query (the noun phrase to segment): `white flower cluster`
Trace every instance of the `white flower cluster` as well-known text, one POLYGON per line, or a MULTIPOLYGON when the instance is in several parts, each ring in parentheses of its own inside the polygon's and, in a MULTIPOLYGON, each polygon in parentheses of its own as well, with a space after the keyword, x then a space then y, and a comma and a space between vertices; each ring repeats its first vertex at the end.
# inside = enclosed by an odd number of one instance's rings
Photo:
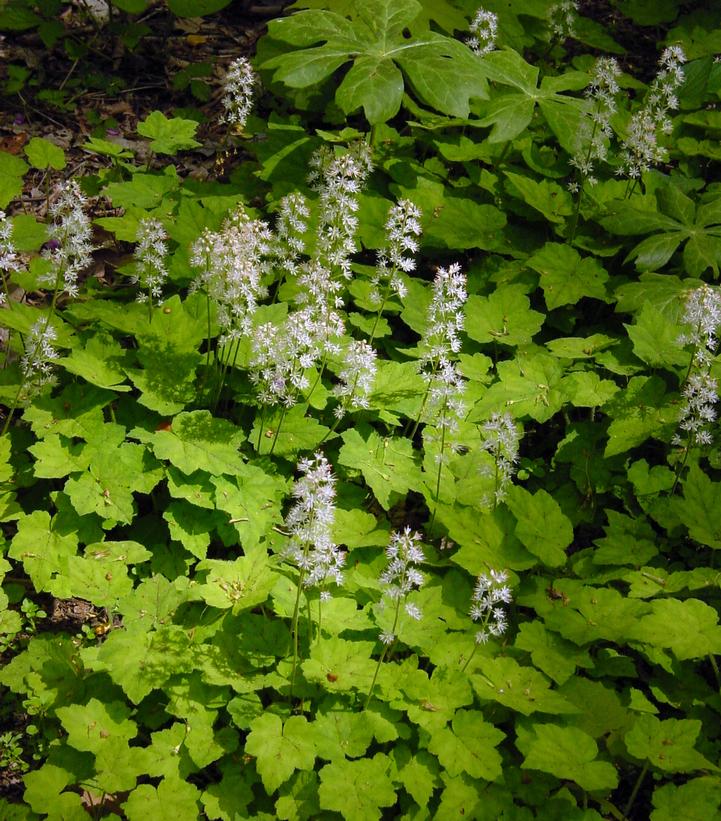
MULTIPOLYGON (((22 267, 18 258, 12 235, 13 235, 13 225, 7 217, 4 211, 0 210, 0 272, 2 272, 3 282, 6 289, 9 286, 5 275, 20 271, 22 267)), ((0 305, 4 305, 7 295, 4 289, 0 294, 0 305)))
POLYGON ((58 357, 58 353, 54 346, 58 334, 47 319, 39 319, 31 327, 24 340, 24 353, 20 361, 20 365, 25 393, 35 393, 47 385, 53 384, 55 380, 53 369, 53 363, 58 357))
POLYGON ((319 220, 316 247, 314 257, 315 261, 334 272, 338 271, 347 279, 351 278, 350 256, 357 250, 355 237, 358 226, 357 212, 359 207, 358 197, 372 169, 370 146, 364 142, 356 142, 344 153, 337 156, 332 149, 325 146, 310 159, 309 183, 319 192, 319 220))
POLYGON ((251 333, 253 316, 259 301, 268 293, 262 281, 269 268, 266 259, 270 252, 273 238, 268 226, 264 221, 252 219, 240 203, 231 216, 225 220, 219 232, 205 231, 191 248, 191 264, 202 272, 193 285, 193 290, 203 289, 218 306, 218 321, 222 331, 221 344, 226 344, 251 333))
POLYGON ((488 421, 483 424, 481 431, 483 436, 482 449, 492 455, 495 465, 494 470, 483 471, 485 475, 493 476, 495 480, 494 500, 483 500, 484 503, 496 504, 505 498, 509 486, 515 473, 519 455, 520 430, 509 413, 502 414, 494 413, 488 421))
POLYGON ((467 296, 465 276, 457 263, 453 263, 447 269, 439 268, 433 283, 433 295, 428 310, 427 329, 422 342, 424 351, 419 364, 421 373, 428 383, 428 400, 426 404, 426 420, 452 432, 465 411, 463 399, 465 384, 453 358, 461 349, 460 333, 464 326, 464 307, 467 296))
POLYGON ((587 106, 577 138, 577 148, 570 162, 577 168, 584 179, 592 186, 598 182, 593 175, 595 162, 605 160, 607 156, 607 142, 613 135, 610 123, 611 117, 616 111, 616 96, 619 92, 618 77, 622 74, 615 58, 601 57, 595 61, 589 85, 586 90, 587 106))
POLYGON ((233 126, 242 131, 245 126, 252 107, 254 91, 258 81, 255 73, 250 62, 247 58, 241 57, 232 62, 229 67, 224 80, 224 95, 221 101, 225 111, 221 121, 233 126))
POLYGON ((575 26, 578 16, 578 3, 574 0, 561 0, 561 2, 556 3, 549 8, 548 15, 549 22, 552 33, 561 41, 574 36, 575 32, 575 26))
POLYGON ((269 405, 281 404, 290 408, 298 401, 298 395, 310 387, 305 371, 316 363, 318 351, 311 324, 312 318, 310 309, 292 312, 281 326, 266 322, 254 329, 252 336, 252 350, 250 379, 259 389, 258 399, 262 404, 269 405))
MULTIPOLYGON (((683 317, 684 323, 690 326, 690 330, 679 337, 679 344, 694 346, 692 369, 682 389, 684 400, 681 410, 679 426, 686 436, 687 441, 702 446, 712 443, 711 425, 717 418, 716 405, 719 400, 717 380, 711 376, 710 370, 718 344, 718 334, 721 327, 721 295, 718 289, 705 285, 689 293, 683 317)), ((686 444, 678 433, 673 440, 674 445, 686 444)))
POLYGON ((308 228, 307 221, 310 217, 310 211, 306 198, 300 193, 296 192, 284 196, 280 202, 280 207, 275 229, 276 237, 273 248, 275 259, 279 268, 289 275, 293 275, 297 272, 298 260, 305 251, 305 243, 303 237, 308 228))
POLYGON ((341 354, 340 338, 346 332, 342 313, 344 280, 351 277, 350 255, 356 251, 355 236, 357 225, 358 195, 371 169, 370 150, 365 143, 356 143, 338 157, 330 148, 325 148, 313 155, 309 180, 319 193, 319 220, 316 244, 310 259, 299 265, 297 260, 304 250, 303 238, 309 213, 305 200, 297 194, 282 201, 277 235, 272 246, 272 254, 286 270, 296 275, 299 308, 292 311, 281 326, 263 325, 255 330, 252 340, 251 379, 261 387, 260 401, 266 404, 281 403, 290 408, 297 400, 297 395, 309 386, 305 371, 314 366, 320 357, 341 354))
MULTIPOLYGON (((406 599, 410 592, 421 587, 424 581, 423 575, 417 567, 425 558, 421 545, 421 535, 406 526, 403 531, 392 533, 386 552, 388 565, 379 578, 383 589, 383 594, 396 604, 406 599)), ((410 602, 404 601, 404 610, 409 617, 418 621, 423 617, 419 608, 410 602)), ((393 643, 396 637, 394 633, 385 631, 380 636, 381 641, 387 645, 393 643)))
POLYGON ((153 217, 147 217, 140 220, 136 236, 137 244, 134 254, 136 265, 136 279, 144 290, 138 294, 137 301, 142 302, 146 301, 148 297, 157 302, 162 298, 162 286, 168 275, 165 260, 167 253, 167 234, 161 222, 153 217))
POLYGON ((344 351, 344 364, 339 374, 340 383, 334 386, 333 393, 341 400, 335 409, 335 416, 339 419, 343 418, 349 407, 353 409, 364 409, 369 407, 369 397, 372 391, 377 369, 376 352, 366 341, 352 340, 344 351))
POLYGON ((298 301, 304 308, 306 327, 313 341, 312 346, 317 350, 317 355, 326 354, 339 354, 341 349, 338 340, 345 333, 345 323, 341 310, 344 304, 341 294, 343 287, 341 281, 333 277, 331 270, 315 261, 300 266, 297 282, 300 290, 298 301))
POLYGON ((507 572, 491 570, 489 574, 481 574, 477 579, 471 601, 470 616, 474 622, 481 622, 481 628, 475 633, 475 644, 485 644, 491 636, 498 637, 505 633, 507 626, 507 614, 501 605, 512 603, 512 593, 507 584, 508 578, 507 572))
POLYGON ((659 71, 650 88, 642 108, 631 118, 628 135, 622 146, 621 163, 617 173, 632 178, 637 178, 655 164, 663 162, 667 159, 667 150, 658 142, 658 133, 670 134, 673 125, 667 113, 678 107, 676 92, 684 78, 683 64, 687 61, 683 50, 678 46, 672 46, 665 49, 659 61, 659 71))
POLYGON ((308 587, 332 581, 339 585, 343 582, 343 568, 345 557, 333 540, 332 532, 335 516, 335 479, 329 463, 322 453, 316 453, 313 458, 303 458, 297 466, 302 476, 294 483, 293 494, 295 501, 285 520, 285 527, 291 534, 289 543, 285 551, 285 557, 303 573, 302 584, 308 587))
POLYGON ((474 52, 477 56, 483 56, 489 53, 495 49, 498 27, 498 18, 496 14, 480 7, 477 10, 469 27, 472 36, 466 39, 467 44, 474 52))
POLYGON ((413 256, 418 250, 418 239, 422 232, 420 223, 421 211, 409 199, 402 199, 389 209, 388 216, 385 225, 387 246, 379 251, 377 264, 372 282, 371 300, 381 306, 383 300, 382 291, 395 293, 400 298, 406 295, 407 290, 400 273, 411 273, 417 267, 413 256))
POLYGON ((459 334, 464 328, 464 308, 467 297, 466 278, 458 263, 453 263, 447 269, 438 268, 433 285, 433 293, 428 312, 427 329, 424 337, 425 361, 437 361, 443 357, 448 358, 451 353, 456 354, 462 349, 459 334))
MULTIPOLYGON (((463 417, 466 411, 466 405, 464 400, 465 390, 465 382, 456 364, 442 357, 439 366, 430 379, 427 406, 427 414, 441 430, 451 433, 457 432, 459 422, 463 417)), ((436 458, 439 463, 443 461, 444 453, 439 453, 436 458)), ((451 448, 455 450, 456 443, 451 442, 451 448)))
POLYGON ((56 196, 50 207, 50 212, 53 222, 48 228, 48 241, 45 256, 50 260, 52 268, 41 280, 60 290, 64 290, 69 296, 74 297, 78 295, 78 275, 90 265, 93 248, 91 244, 91 227, 89 219, 84 210, 86 199, 76 181, 71 181, 60 186, 56 196))

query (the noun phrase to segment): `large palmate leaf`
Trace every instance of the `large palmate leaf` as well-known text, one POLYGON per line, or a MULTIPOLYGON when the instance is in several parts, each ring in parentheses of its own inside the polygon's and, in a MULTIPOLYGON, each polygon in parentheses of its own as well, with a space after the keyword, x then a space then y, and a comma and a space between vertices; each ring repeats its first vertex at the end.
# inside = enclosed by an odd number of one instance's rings
POLYGON ((415 0, 369 0, 359 6, 351 19, 338 12, 312 9, 270 22, 269 31, 272 38, 300 48, 274 57, 263 64, 263 68, 275 70, 274 78, 293 88, 307 88, 327 78, 351 60, 352 64, 337 89, 334 99, 346 114, 362 107, 369 122, 375 124, 384 122, 399 112, 405 86, 410 87, 421 102, 451 116, 467 117, 470 97, 487 98, 486 82, 482 64, 463 43, 430 30, 422 30, 409 39, 403 34, 421 14, 422 6, 415 0))

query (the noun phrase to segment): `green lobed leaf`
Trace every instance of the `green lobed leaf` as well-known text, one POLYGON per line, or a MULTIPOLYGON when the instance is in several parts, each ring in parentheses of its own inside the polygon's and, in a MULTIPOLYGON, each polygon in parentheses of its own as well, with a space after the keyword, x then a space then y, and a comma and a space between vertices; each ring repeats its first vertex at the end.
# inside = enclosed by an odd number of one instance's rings
POLYGON ((503 285, 486 298, 472 295, 467 300, 466 308, 467 318, 465 331, 470 338, 481 343, 493 342, 513 346, 529 344, 544 322, 544 315, 530 308, 530 301, 521 285, 503 285))
POLYGON ((146 784, 136 787, 122 806, 128 821, 143 821, 150 816, 158 821, 196 821, 198 814, 200 791, 194 784, 176 777, 165 776, 157 787, 146 784))
POLYGON ((198 147, 202 144, 194 139, 198 125, 196 121, 174 117, 169 119, 161 111, 153 111, 137 125, 137 130, 140 135, 150 139, 150 147, 153 152, 163 154, 174 155, 179 151, 198 147))
POLYGON ((695 750, 694 746, 701 728, 701 722, 697 720, 677 719, 660 720, 652 715, 642 714, 637 717, 633 726, 625 735, 624 742, 630 754, 636 758, 644 761, 648 760, 656 768, 669 772, 692 772, 700 769, 719 770, 716 766, 695 750))
POLYGON ((63 149, 46 139, 41 137, 32 137, 24 149, 25 153, 33 167, 39 169, 45 169, 52 168, 55 170, 63 170, 66 165, 65 153, 63 149))
POLYGON ((392 494, 405 494, 408 490, 417 488, 422 480, 420 469, 415 458, 411 441, 403 437, 383 437, 364 426, 359 428, 351 428, 342 434, 344 445, 340 448, 339 463, 353 469, 360 470, 366 482, 383 508, 387 510, 391 505, 392 494))
POLYGON ((316 754, 307 719, 303 716, 292 716, 283 722, 280 717, 271 713, 264 713, 256 718, 251 724, 245 744, 246 753, 256 757, 256 767, 262 779, 266 790, 270 795, 297 770, 313 770, 316 754))
POLYGON ((721 781, 717 778, 707 776, 692 779, 681 785, 670 783, 659 786, 655 789, 652 797, 654 809, 650 817, 651 821, 676 821, 681 817, 688 821, 704 821, 719 815, 721 804, 721 781))
POLYGON ((264 549, 258 548, 251 551, 246 550, 246 555, 238 557, 234 561, 211 559, 205 559, 197 565, 198 572, 207 571, 204 582, 198 588, 199 594, 208 605, 223 609, 231 608, 235 614, 243 610, 250 609, 265 602, 276 581, 276 574, 270 565, 269 559, 264 549))
POLYGON ((60 708, 55 712, 68 735, 68 743, 79 750, 97 753, 111 740, 115 739, 126 742, 137 736, 137 724, 129 719, 131 711, 124 703, 117 701, 104 703, 95 698, 91 698, 86 705, 75 704, 60 708))
POLYGON ((583 257, 572 247, 558 243, 546 243, 542 249, 529 258, 527 265, 540 274, 540 281, 548 309, 552 310, 563 305, 575 305, 581 298, 588 297, 605 301, 607 297, 606 292, 607 273, 598 260, 592 257, 583 257))
POLYGON ((721 523, 718 512, 721 508, 721 482, 714 482, 696 465, 692 465, 683 484, 684 500, 675 500, 674 507, 676 513, 687 528, 692 539, 715 549, 721 548, 721 523))
POLYGON ((651 612, 640 619, 629 632, 629 638, 658 647, 669 648, 679 660, 701 658, 709 654, 715 655, 721 652, 721 628, 718 624, 718 615, 715 609, 702 601, 692 598, 681 600, 674 598, 657 599, 650 603, 651 612))
POLYGON ((582 789, 590 791, 615 789, 618 782, 618 775, 614 767, 610 762, 597 760, 598 750, 597 743, 588 735, 575 727, 564 727, 553 724, 541 724, 537 723, 528 729, 519 725, 517 745, 524 756, 523 768, 539 770, 550 773, 559 778, 575 781, 582 789))
POLYGON ((377 752, 374 757, 352 761, 341 760, 325 765, 320 771, 321 784, 319 790, 320 805, 324 809, 339 812, 349 821, 376 821, 381 807, 389 807, 395 804, 396 794, 388 774, 390 762, 387 756, 377 752))
POLYGON ((570 522, 552 496, 542 489, 533 494, 518 486, 514 486, 509 489, 506 503, 517 520, 515 534, 530 552, 539 557, 546 566, 557 567, 564 565, 566 561, 566 549, 573 540, 573 528, 570 522))
POLYGON ((474 778, 493 781, 502 774, 502 759, 496 748, 505 737, 504 733, 485 721, 479 713, 460 709, 453 717, 450 729, 443 727, 432 733, 428 749, 437 756, 444 769, 453 777, 464 771, 474 778))
POLYGON ((157 458, 167 460, 188 476, 198 470, 202 470, 215 475, 234 474, 242 469, 243 459, 238 448, 245 438, 243 432, 229 421, 215 418, 206 410, 179 413, 173 420, 170 430, 156 431, 150 439, 150 444, 157 458))

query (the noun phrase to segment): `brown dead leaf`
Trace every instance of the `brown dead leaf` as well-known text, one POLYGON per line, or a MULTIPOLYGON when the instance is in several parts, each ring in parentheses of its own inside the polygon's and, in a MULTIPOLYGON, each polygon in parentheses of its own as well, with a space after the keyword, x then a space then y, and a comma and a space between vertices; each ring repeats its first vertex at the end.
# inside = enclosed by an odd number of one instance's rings
POLYGON ((29 139, 29 135, 25 132, 16 134, 9 135, 0 139, 0 150, 12 154, 19 154, 29 139))

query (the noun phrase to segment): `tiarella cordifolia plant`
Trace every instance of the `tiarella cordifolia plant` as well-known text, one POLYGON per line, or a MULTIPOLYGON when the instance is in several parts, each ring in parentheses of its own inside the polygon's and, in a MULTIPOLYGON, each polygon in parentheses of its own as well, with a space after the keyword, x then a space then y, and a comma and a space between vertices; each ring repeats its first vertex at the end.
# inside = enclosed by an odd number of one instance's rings
POLYGON ((512 593, 508 585, 508 571, 491 570, 478 576, 473 592, 469 614, 472 620, 479 623, 479 627, 474 636, 474 647, 463 666, 463 670, 468 668, 478 646, 487 643, 491 637, 498 638, 506 632, 508 625, 507 614, 503 606, 512 603, 512 593))
POLYGON ((446 268, 439 268, 434 279, 432 296, 427 316, 426 330, 421 344, 422 354, 419 363, 419 369, 428 386, 418 419, 427 421, 445 428, 452 426, 462 413, 463 409, 462 397, 463 383, 454 360, 461 348, 460 334, 464 326, 464 307, 467 296, 466 278, 457 262, 446 268))
POLYGON ((467 44, 474 52, 477 56, 483 56, 493 51, 496 47, 496 41, 498 30, 498 18, 496 14, 482 8, 478 8, 470 25, 471 37, 466 39, 467 44))
MULTIPOLYGON (((319 452, 311 459, 302 459, 298 465, 298 471, 303 475, 295 483, 293 489, 294 503, 285 520, 285 526, 290 536, 284 555, 298 570, 297 585, 291 630, 293 645, 293 655, 290 690, 292 696, 297 666, 299 647, 298 624, 302 589, 317 586, 325 587, 328 582, 342 585, 344 556, 333 540, 332 531, 335 515, 335 479, 327 459, 319 452)), ((321 593, 321 601, 330 595, 324 588, 321 593)), ((319 610, 319 634, 320 630, 320 614, 319 610)), ((308 603, 310 620, 310 601, 308 603)))
POLYGON ((376 665, 374 675, 365 702, 366 710, 371 700, 378 675, 389 650, 397 641, 397 631, 404 615, 415 621, 422 620, 422 612, 416 604, 408 600, 409 595, 423 585, 424 577, 418 567, 425 559, 421 543, 421 534, 406 526, 403 530, 392 533, 386 550, 387 566, 379 578, 383 597, 379 606, 389 606, 392 610, 392 623, 390 629, 383 629, 380 634, 383 649, 376 665))
POLYGON ((313 458, 303 458, 298 465, 298 471, 303 475, 295 483, 293 489, 294 503, 285 520, 285 527, 291 535, 284 555, 299 569, 299 584, 308 587, 324 584, 329 581, 341 586, 343 580, 342 571, 344 556, 333 541, 332 531, 335 515, 335 480, 329 463, 322 453, 316 453, 313 458))
POLYGON ((393 608, 393 623, 391 629, 382 631, 380 637, 382 644, 389 645, 396 641, 396 633, 402 612, 412 619, 418 622, 423 616, 417 605, 407 600, 411 592, 420 588, 423 583, 424 577, 418 567, 425 559, 421 544, 421 534, 407 526, 401 531, 394 532, 386 549, 388 565, 381 575, 380 580, 383 596, 389 599, 393 608))
POLYGON ((308 220, 311 214, 307 199, 304 195, 298 192, 285 195, 281 200, 275 231, 276 235, 276 240, 273 248, 277 264, 285 276, 291 276, 297 273, 299 259, 306 249, 304 236, 308 228, 308 220))
POLYGON ((313 154, 309 182, 318 193, 318 223, 313 261, 316 265, 328 269, 332 276, 339 272, 346 280, 351 278, 350 258, 357 249, 356 236, 358 225, 357 213, 359 206, 358 198, 372 169, 371 150, 366 142, 355 142, 343 153, 338 155, 331 149, 324 148, 313 154))
POLYGON ((310 381, 306 373, 317 361, 319 350, 312 328, 312 317, 309 310, 303 311, 299 310, 291 313, 285 323, 280 327, 272 323, 263 323, 255 328, 252 338, 253 353, 250 362, 250 378, 258 388, 258 400, 265 405, 281 405, 285 408, 292 407, 298 400, 299 394, 310 387, 310 381))
POLYGON ((258 78, 249 60, 243 56, 233 61, 228 68, 224 79, 222 104, 224 108, 222 120, 238 132, 242 132, 247 122, 253 103, 255 89, 258 83, 258 78))
MULTIPOLYGON (((460 334, 464 325, 464 307, 467 296, 465 276, 456 262, 447 269, 439 268, 433 283, 433 292, 428 311, 426 330, 421 346, 423 352, 419 364, 420 372, 427 385, 414 430, 422 420, 435 429, 428 432, 428 441, 437 443, 438 449, 434 499, 436 504, 439 499, 442 471, 448 445, 454 446, 451 437, 456 431, 465 411, 464 395, 465 383, 455 359, 461 348, 460 334)), ((431 516, 431 524, 435 521, 435 504, 431 516)))

